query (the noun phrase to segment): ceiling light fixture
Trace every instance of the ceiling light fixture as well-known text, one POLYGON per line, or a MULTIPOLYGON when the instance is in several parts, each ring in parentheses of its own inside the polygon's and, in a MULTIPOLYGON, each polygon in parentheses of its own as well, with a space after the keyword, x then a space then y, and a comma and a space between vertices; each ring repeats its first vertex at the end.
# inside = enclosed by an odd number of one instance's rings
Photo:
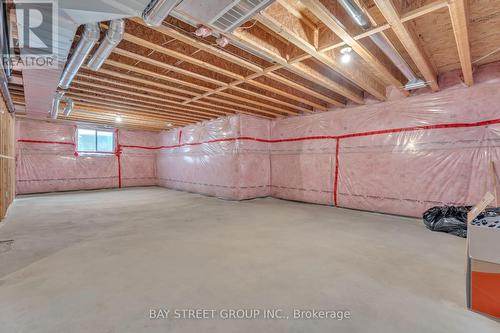
POLYGON ((121 115, 117 115, 115 119, 115 121, 119 123, 122 122, 122 116, 121 115))
POLYGON ((172 123, 167 123, 167 127, 172 127, 173 126, 172 123))
POLYGON ((341 58, 341 62, 345 64, 349 63, 351 61, 352 57, 351 55, 352 49, 351 47, 345 47, 340 50, 341 58))

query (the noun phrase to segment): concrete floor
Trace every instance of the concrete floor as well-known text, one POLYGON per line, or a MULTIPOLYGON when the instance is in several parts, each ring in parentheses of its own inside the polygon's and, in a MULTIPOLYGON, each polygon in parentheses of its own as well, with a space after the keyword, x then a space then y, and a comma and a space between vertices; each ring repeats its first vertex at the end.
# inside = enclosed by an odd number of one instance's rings
POLYGON ((19 197, 10 209, 7 220, 0 228, 0 240, 15 240, 0 246, 0 331, 6 332, 259 332, 500 332, 500 323, 464 309, 464 240, 454 236, 428 231, 419 220, 269 199, 234 202, 158 188, 137 188, 133 189, 65 193, 19 197), (172 319, 174 309, 241 309, 281 309, 288 319, 190 319, 172 319), (330 319, 310 320, 293 318, 293 309, 350 310, 351 319, 341 321, 330 319), (149 319, 149 310, 158 308, 171 310, 169 319, 149 319))

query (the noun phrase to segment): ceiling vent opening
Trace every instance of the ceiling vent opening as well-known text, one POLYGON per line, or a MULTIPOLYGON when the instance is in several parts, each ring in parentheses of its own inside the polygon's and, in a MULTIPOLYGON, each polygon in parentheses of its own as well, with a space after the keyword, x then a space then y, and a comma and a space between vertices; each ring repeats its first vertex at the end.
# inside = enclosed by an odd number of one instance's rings
POLYGON ((240 1, 235 1, 229 6, 228 6, 212 19, 209 23, 219 30, 223 32, 230 32, 242 24, 257 12, 262 10, 273 2, 273 0, 238 0, 240 1))

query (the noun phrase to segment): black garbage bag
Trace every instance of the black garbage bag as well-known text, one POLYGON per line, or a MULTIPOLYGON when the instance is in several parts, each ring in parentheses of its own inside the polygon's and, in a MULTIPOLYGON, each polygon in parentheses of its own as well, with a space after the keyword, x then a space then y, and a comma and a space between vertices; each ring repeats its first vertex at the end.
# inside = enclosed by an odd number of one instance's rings
POLYGON ((427 228, 433 231, 437 231, 446 232, 464 238, 467 236, 467 214, 472 208, 472 206, 438 206, 428 209, 423 215, 423 221, 427 228))

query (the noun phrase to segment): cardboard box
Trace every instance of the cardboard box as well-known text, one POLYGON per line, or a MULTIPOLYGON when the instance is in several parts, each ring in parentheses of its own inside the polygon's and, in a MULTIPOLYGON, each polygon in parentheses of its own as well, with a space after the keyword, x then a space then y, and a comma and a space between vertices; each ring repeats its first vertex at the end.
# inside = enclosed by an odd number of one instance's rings
POLYGON ((468 224, 468 258, 467 281, 467 303, 469 308, 475 311, 500 319, 500 226, 500 216, 495 217, 487 217, 480 220, 477 219, 468 224))

